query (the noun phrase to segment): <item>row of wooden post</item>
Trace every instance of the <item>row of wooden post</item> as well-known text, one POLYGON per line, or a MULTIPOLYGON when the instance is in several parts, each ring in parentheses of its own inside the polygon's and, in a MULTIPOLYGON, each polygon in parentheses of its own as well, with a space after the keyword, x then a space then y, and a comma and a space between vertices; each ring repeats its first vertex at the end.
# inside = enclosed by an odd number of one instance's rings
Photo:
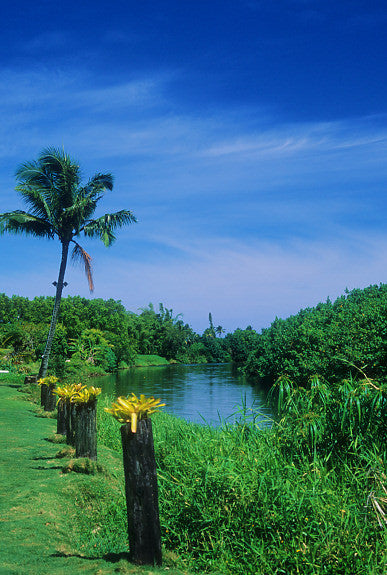
MULTIPOLYGON (((148 418, 138 422, 136 433, 132 433, 130 423, 121 426, 121 436, 123 451, 123 462, 124 466, 130 560, 136 564, 147 565, 161 565, 162 561, 157 476, 152 426, 152 421, 148 418)), ((96 411, 97 399, 87 404, 73 404, 67 400, 60 399, 57 404, 58 411, 57 418, 57 434, 66 435, 67 444, 75 446, 76 457, 86 457, 96 461, 97 457, 96 411)), ((41 389, 41 403, 45 411, 54 411, 57 398, 50 386, 42 384, 41 389)))

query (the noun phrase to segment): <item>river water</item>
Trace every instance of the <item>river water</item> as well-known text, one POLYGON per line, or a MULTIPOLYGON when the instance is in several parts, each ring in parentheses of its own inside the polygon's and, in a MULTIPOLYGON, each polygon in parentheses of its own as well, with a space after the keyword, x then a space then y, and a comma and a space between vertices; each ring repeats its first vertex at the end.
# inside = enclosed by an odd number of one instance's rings
POLYGON ((137 395, 142 394, 161 399, 166 405, 164 410, 176 416, 184 418, 191 422, 202 423, 218 426, 225 421, 232 422, 239 417, 243 408, 248 415, 255 414, 261 427, 271 424, 272 412, 266 404, 267 391, 258 386, 249 384, 232 364, 173 365, 167 366, 129 369, 110 375, 93 379, 93 385, 102 387, 103 392, 111 395, 115 398, 120 395, 126 396, 133 392, 137 395))

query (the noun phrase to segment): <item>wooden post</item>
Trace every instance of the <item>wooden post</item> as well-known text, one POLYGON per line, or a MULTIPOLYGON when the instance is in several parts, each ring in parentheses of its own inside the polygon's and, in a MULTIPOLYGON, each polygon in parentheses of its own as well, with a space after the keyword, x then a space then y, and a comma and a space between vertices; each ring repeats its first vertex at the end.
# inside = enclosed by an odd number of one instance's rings
POLYGON ((42 384, 40 385, 41 391, 41 405, 44 409, 46 404, 48 391, 48 385, 46 384, 42 384))
POLYGON ((57 434, 66 435, 66 402, 64 399, 60 399, 57 404, 57 434))
POLYGON ((76 452, 76 458, 86 457, 93 460, 97 460, 97 444, 96 421, 96 410, 97 400, 86 403, 76 404, 73 406, 75 415, 74 428, 74 441, 76 452))
MULTIPOLYGON (((48 388, 47 389, 45 396, 44 411, 53 411, 55 410, 57 397, 53 392, 54 388, 55 390, 55 385, 47 385, 49 386, 44 386, 48 388)), ((42 387, 43 389, 43 384, 42 387)))
POLYGON ((74 435, 75 409, 75 406, 67 398, 65 401, 65 414, 66 436, 66 440, 68 445, 74 446, 75 442, 74 435))
POLYGON ((138 422, 137 433, 132 433, 130 423, 122 426, 121 431, 126 494, 130 559, 134 563, 144 565, 161 565, 162 561, 157 479, 151 419, 143 419, 138 422))

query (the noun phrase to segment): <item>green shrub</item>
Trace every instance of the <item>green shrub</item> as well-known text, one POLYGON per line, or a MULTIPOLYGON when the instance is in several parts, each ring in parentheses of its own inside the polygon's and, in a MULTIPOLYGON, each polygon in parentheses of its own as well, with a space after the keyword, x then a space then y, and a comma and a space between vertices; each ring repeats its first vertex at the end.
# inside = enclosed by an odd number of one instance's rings
POLYGON ((337 382, 352 375, 356 375, 355 365, 364 368, 370 376, 383 381, 387 376, 387 284, 380 284, 380 286, 371 286, 363 290, 348 291, 333 303, 329 300, 312 308, 302 310, 296 315, 283 320, 278 318, 256 338, 254 346, 245 363, 244 370, 247 375, 266 381, 271 385, 282 375, 288 375, 296 384, 306 384, 311 376, 317 374, 329 382, 337 382))

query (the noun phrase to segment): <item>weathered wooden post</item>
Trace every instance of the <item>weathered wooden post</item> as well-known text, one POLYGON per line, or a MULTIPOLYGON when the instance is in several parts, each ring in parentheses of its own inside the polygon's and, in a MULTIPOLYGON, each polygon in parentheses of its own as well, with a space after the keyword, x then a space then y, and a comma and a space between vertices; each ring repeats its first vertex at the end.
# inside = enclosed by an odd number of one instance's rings
POLYGON ((138 422, 137 432, 133 433, 129 424, 123 425, 121 428, 127 509, 128 533, 131 561, 138 564, 161 565, 162 562, 157 477, 151 419, 144 419, 138 422))
POLYGON ((56 404, 56 398, 53 392, 55 388, 58 378, 54 376, 49 376, 44 378, 40 378, 37 383, 41 386, 41 405, 45 411, 54 411, 56 404))
POLYGON ((53 392, 55 388, 55 384, 51 385, 48 385, 46 394, 44 407, 44 411, 53 411, 55 410, 57 398, 53 392))
POLYGON ((75 456, 78 458, 86 457, 93 460, 97 460, 97 441, 96 418, 96 412, 97 400, 95 399, 85 403, 76 403, 74 406, 74 413, 75 417, 74 426, 74 443, 76 452, 75 456))
POLYGON ((162 560, 157 478, 152 427, 152 423, 148 416, 164 404, 152 397, 147 399, 143 394, 138 398, 133 394, 128 398, 118 398, 117 403, 113 403, 112 407, 104 410, 112 415, 122 423, 121 432, 125 481, 130 559, 134 563, 142 565, 162 565, 162 560))
POLYGON ((59 386, 53 390, 53 393, 59 397, 57 405, 58 410, 57 423, 57 433, 60 434, 66 435, 66 440, 68 444, 74 446, 75 442, 74 423, 75 425, 75 407, 72 399, 81 391, 86 387, 81 384, 66 384, 68 385, 59 386))
POLYGON ((66 435, 66 416, 67 410, 66 401, 67 400, 60 397, 58 400, 57 405, 57 434, 64 435, 66 435))
POLYGON ((65 419, 66 431, 66 440, 68 445, 75 446, 75 435, 74 431, 75 423, 75 408, 70 399, 66 401, 66 415, 65 419))
POLYGON ((76 452, 76 458, 86 457, 95 460, 97 459, 96 415, 97 397, 101 392, 101 388, 90 387, 81 389, 74 394, 71 399, 72 407, 71 418, 73 418, 74 434, 74 444, 76 452))
POLYGON ((43 383, 41 383, 40 386, 41 395, 41 399, 40 403, 43 408, 45 407, 47 398, 48 389, 48 385, 43 383))

